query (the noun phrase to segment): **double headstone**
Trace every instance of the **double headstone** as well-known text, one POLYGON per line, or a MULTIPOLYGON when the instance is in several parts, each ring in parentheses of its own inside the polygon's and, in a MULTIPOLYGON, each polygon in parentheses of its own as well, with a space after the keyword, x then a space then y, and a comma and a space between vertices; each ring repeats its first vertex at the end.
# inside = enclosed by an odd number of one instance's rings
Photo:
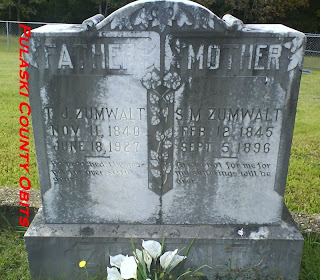
POLYGON ((305 39, 303 34, 282 25, 245 24, 228 14, 222 20, 205 8, 191 1, 137 1, 117 11, 105 19, 100 15, 87 20, 81 25, 47 25, 33 30, 31 40, 32 50, 29 56, 30 98, 43 205, 25 236, 32 279, 80 279, 83 271, 78 267, 79 261, 86 260, 90 275, 97 273, 99 267, 105 272, 110 255, 130 253, 130 239, 161 239, 166 235, 166 246, 173 249, 185 247, 192 239, 197 238, 189 256, 187 265, 196 266, 207 264, 213 268, 204 270, 210 279, 269 277, 268 279, 298 279, 303 240, 284 205, 283 201, 299 86, 305 39))

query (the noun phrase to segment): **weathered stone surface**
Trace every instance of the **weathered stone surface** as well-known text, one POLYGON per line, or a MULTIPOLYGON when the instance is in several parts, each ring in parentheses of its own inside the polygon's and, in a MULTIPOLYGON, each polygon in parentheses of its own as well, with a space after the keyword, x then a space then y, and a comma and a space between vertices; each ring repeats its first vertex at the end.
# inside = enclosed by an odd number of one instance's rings
POLYGON ((258 25, 244 24, 230 15, 220 19, 202 6, 188 1, 137 1, 114 13, 89 30, 82 30, 80 25, 53 25, 41 27, 32 32, 33 51, 30 56, 30 95, 45 218, 48 223, 101 223, 186 224, 267 224, 280 223, 299 84, 305 37, 301 33, 281 25, 258 25))
POLYGON ((84 270, 79 268, 78 264, 82 260, 86 260, 89 276, 94 276, 100 269, 105 275, 110 255, 125 254, 130 254, 131 250, 130 240, 132 237, 138 248, 141 244, 141 237, 145 240, 160 240, 166 235, 165 250, 170 250, 186 248, 192 239, 196 236, 196 240, 190 252, 186 266, 194 268, 206 264, 213 268, 204 270, 209 280, 220 279, 268 279, 278 279, 293 280, 298 278, 303 242, 303 238, 294 224, 290 215, 287 211, 279 225, 201 225, 197 226, 185 225, 136 225, 112 224, 106 225, 100 224, 46 224, 41 209, 28 229, 25 236, 30 268, 33 279, 47 280, 49 279, 70 280, 86 279, 84 270))
MULTIPOLYGON (((159 35, 154 32, 137 32, 133 34, 128 32, 104 32, 94 38, 89 34, 75 38, 68 36, 64 38, 65 33, 57 34, 50 39, 40 36, 41 46, 45 46, 48 40, 54 45, 63 40, 60 56, 62 63, 72 63, 60 68, 51 61, 48 69, 43 66, 44 73, 48 73, 39 89, 38 81, 31 102, 33 106, 33 119, 40 131, 35 132, 40 164, 40 177, 47 222, 102 222, 113 221, 156 223, 158 218, 159 204, 159 196, 148 189, 148 169, 147 108, 147 91, 135 75, 141 75, 141 70, 151 66, 159 67, 159 35), (71 68, 71 64, 79 63, 80 58, 72 62, 66 48, 78 44, 93 52, 93 46, 105 46, 101 43, 108 44, 109 54, 106 73, 93 64, 85 67, 71 68), (125 52, 131 51, 131 55, 125 57, 131 61, 122 62, 124 55, 120 59, 112 52, 125 52), (139 65, 134 59, 141 61, 139 65), (126 67, 123 63, 129 63, 126 67)), ((40 72, 38 67, 30 71, 31 79, 36 81, 40 72)), ((56 53, 51 50, 54 59, 56 53)), ((42 51, 38 49, 40 58, 42 51)))
MULTIPOLYGON (((20 206, 19 193, 19 189, 17 188, 6 187, 0 186, 0 211, 10 223, 13 226, 19 225, 19 210, 20 206)), ((310 234, 320 240, 320 214, 311 214, 290 212, 294 221, 298 227, 300 231, 304 234, 310 234)), ((38 211, 41 206, 41 199, 40 190, 30 190, 30 208, 31 206, 30 220, 33 220, 34 216, 38 211)), ((7 222, 0 217, 0 225, 6 226, 7 222)))

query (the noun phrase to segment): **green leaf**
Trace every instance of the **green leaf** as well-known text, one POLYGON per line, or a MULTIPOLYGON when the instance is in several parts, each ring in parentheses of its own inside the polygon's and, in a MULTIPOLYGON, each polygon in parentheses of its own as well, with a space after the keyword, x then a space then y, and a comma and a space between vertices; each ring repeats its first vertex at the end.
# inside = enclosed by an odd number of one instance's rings
POLYGON ((162 254, 164 246, 165 241, 165 237, 164 235, 162 240, 161 247, 161 254, 162 254))
POLYGON ((147 273, 146 264, 144 260, 144 252, 142 249, 142 260, 143 264, 142 267, 144 274, 146 277, 147 279, 147 273))
POLYGON ((133 252, 137 251, 136 250, 135 246, 133 242, 133 241, 132 237, 131 240, 130 240, 133 252))
POLYGON ((184 255, 187 256, 188 256, 190 250, 192 246, 195 241, 195 238, 193 238, 193 239, 189 245, 184 255))
MULTIPOLYGON (((186 260, 184 260, 180 262, 177 267, 176 272, 173 276, 175 276, 172 278, 177 279, 178 275, 180 275, 181 272, 184 264, 186 260)), ((184 254, 184 256, 186 256, 187 257, 192 246, 195 241, 195 238, 193 238, 193 239, 190 243, 184 254)))
POLYGON ((177 280, 178 280, 182 277, 187 275, 191 273, 191 271, 186 271, 186 272, 182 274, 177 278, 173 278, 177 280))
POLYGON ((205 276, 205 274, 201 272, 197 272, 197 273, 192 274, 195 276, 205 276))
MULTIPOLYGON (((207 265, 203 265, 201 266, 194 271, 194 276, 196 273, 200 273, 201 272, 197 272, 203 268, 207 267, 211 269, 211 267, 207 265)), ((201 274, 203 274, 202 272, 201 274)))

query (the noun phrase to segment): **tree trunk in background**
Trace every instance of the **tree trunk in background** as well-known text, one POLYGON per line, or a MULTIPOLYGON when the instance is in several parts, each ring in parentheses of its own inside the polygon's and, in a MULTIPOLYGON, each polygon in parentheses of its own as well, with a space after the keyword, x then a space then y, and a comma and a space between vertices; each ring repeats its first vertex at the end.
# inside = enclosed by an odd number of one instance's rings
POLYGON ((17 21, 20 21, 20 8, 21 0, 18 0, 17 5, 17 21))
POLYGON ((105 12, 104 14, 105 18, 108 14, 108 5, 106 0, 105 12))

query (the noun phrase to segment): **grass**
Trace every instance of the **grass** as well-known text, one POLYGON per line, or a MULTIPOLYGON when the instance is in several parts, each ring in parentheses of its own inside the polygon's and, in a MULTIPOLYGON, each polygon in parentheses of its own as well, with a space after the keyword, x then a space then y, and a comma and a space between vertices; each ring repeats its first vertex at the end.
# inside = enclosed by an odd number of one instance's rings
POLYGON ((302 258, 300 275, 299 280, 319 280, 320 278, 320 246, 319 237, 315 237, 310 235, 305 235, 304 238, 305 238, 302 258))
POLYGON ((22 233, 18 233, 12 229, 2 229, 0 232, 0 271, 1 279, 10 280, 31 280, 26 257, 26 252, 22 233))
POLYGON ((313 70, 313 74, 309 75, 303 75, 301 85, 293 140, 287 184, 285 199, 290 211, 302 212, 310 214, 315 213, 320 213, 320 85, 320 70, 313 70))
POLYGON ((15 36, 9 35, 9 46, 7 41, 7 36, 5 35, 0 35, 0 52, 7 52, 9 47, 9 52, 15 52, 15 53, 19 51, 19 37, 15 36))
MULTIPOLYGON (((29 102, 26 97, 19 95, 19 66, 20 60, 17 52, 0 52, 0 104, 0 114, 1 118, 0 127, 0 186, 4 186, 19 187, 19 176, 27 176, 26 172, 19 166, 20 163, 24 163, 19 157, 20 138, 19 133, 19 119, 20 115, 19 106, 20 102, 25 101, 29 102)), ((30 173, 29 178, 32 182, 32 187, 35 189, 39 189, 39 185, 37 171, 34 145, 33 141, 32 130, 30 130, 30 173)))
POLYGON ((304 67, 307 68, 319 69, 320 67, 320 55, 316 56, 306 56, 304 60, 304 67))

